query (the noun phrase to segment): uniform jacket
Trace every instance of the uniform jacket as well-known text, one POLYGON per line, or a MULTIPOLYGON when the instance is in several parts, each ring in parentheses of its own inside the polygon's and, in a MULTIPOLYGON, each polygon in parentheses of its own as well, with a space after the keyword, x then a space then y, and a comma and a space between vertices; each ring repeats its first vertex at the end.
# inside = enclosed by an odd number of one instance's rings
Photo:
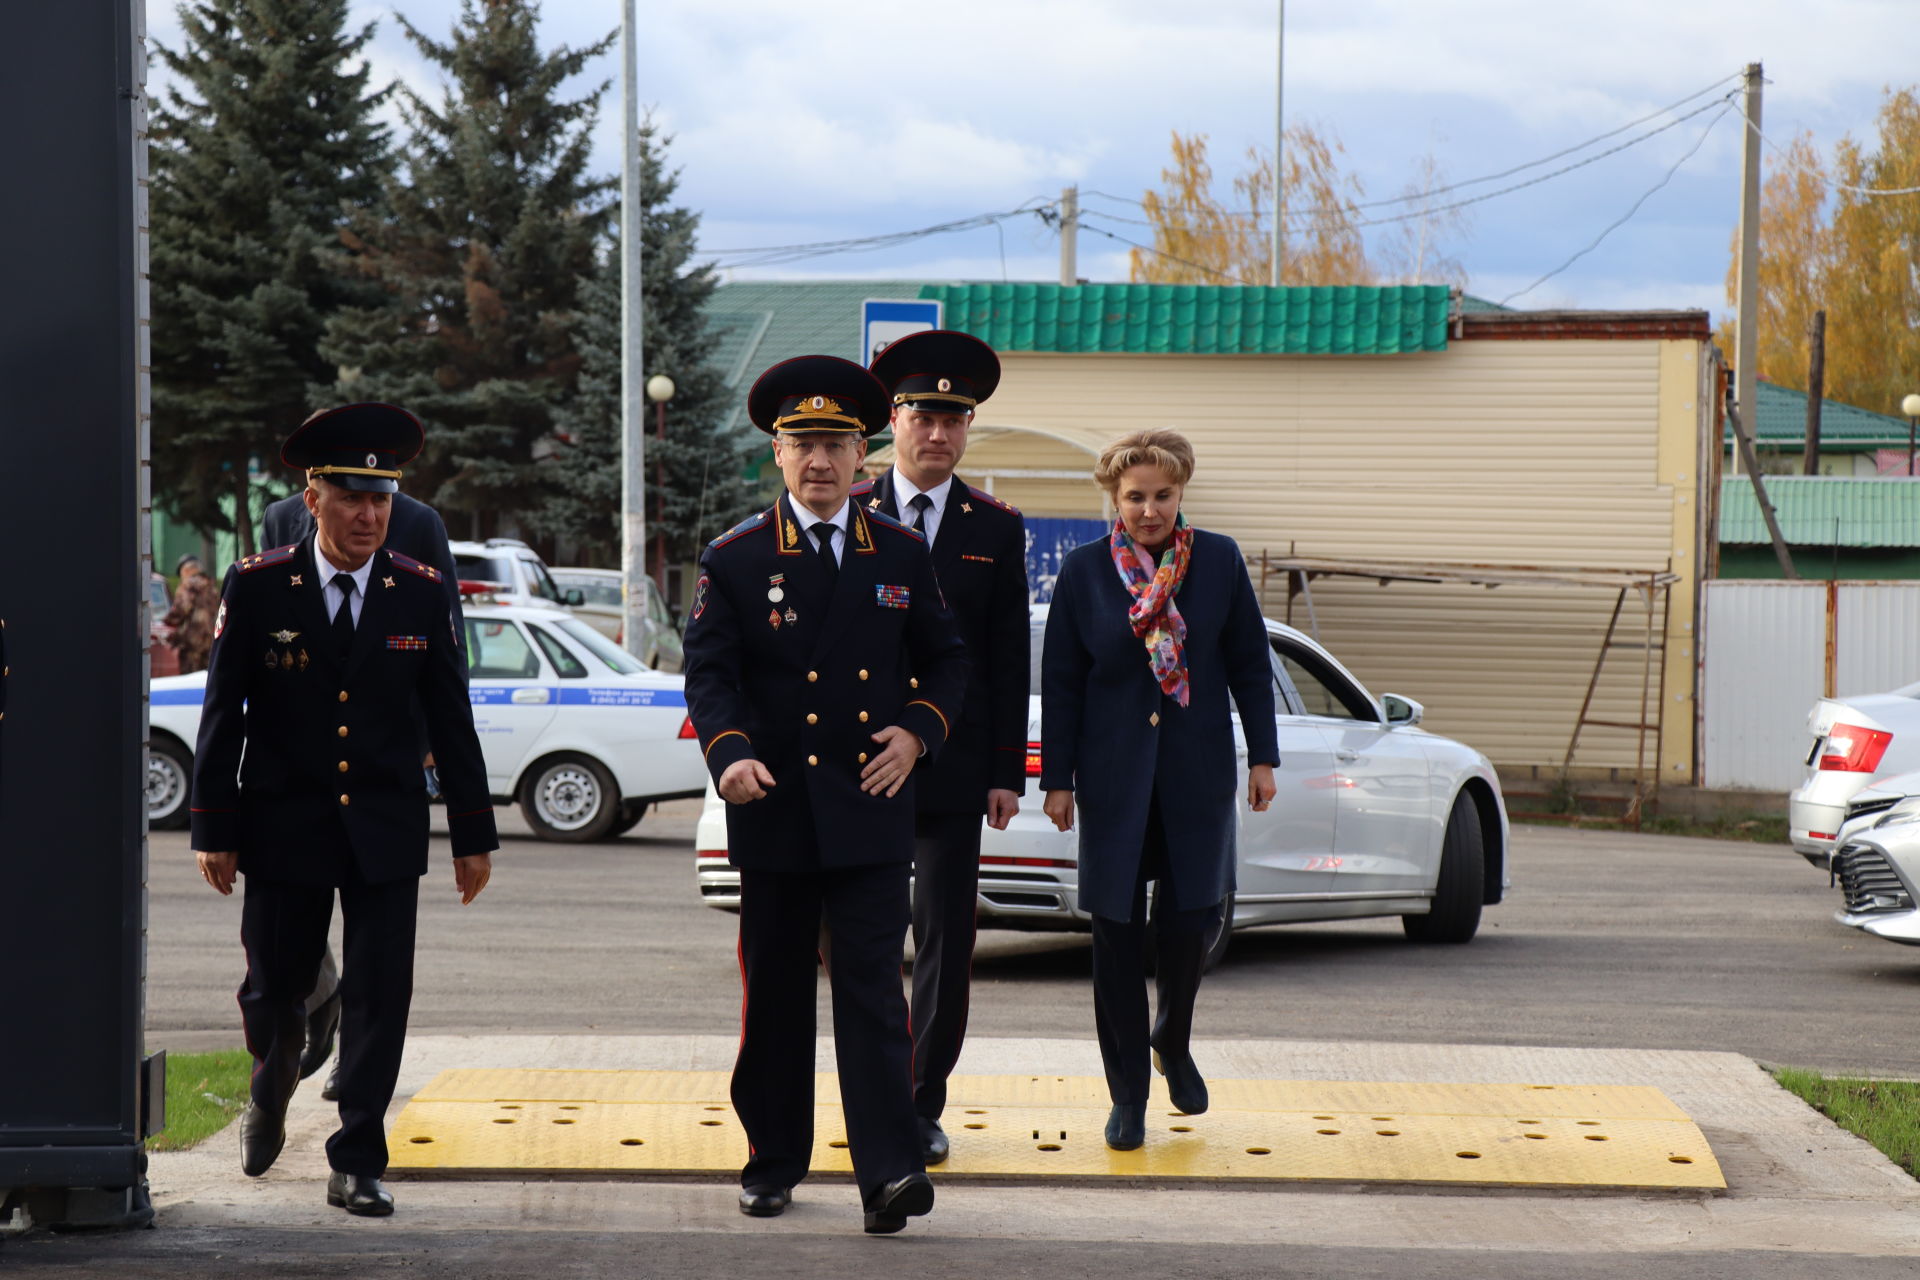
POLYGON ((1079 546, 1063 559, 1049 613, 1042 658, 1042 790, 1074 789, 1079 840, 1079 891, 1082 908, 1108 919, 1127 920, 1140 863, 1150 800, 1158 798, 1178 901, 1189 908, 1220 902, 1235 885, 1238 780, 1229 694, 1241 717, 1250 764, 1278 764, 1272 660, 1259 606, 1240 551, 1232 539, 1196 529, 1188 572, 1175 602, 1186 624, 1185 658, 1190 680, 1189 706, 1182 708, 1153 679, 1144 642, 1132 632, 1128 614, 1132 599, 1111 558, 1107 539, 1079 546))
POLYGON ((835 584, 785 494, 774 506, 714 541, 705 551, 685 639, 687 700, 690 714, 714 780, 739 759, 757 758, 777 780, 764 799, 727 807, 730 862, 739 867, 801 871, 911 860, 915 787, 920 771, 937 760, 964 697, 968 659, 921 536, 855 502, 835 584), (918 734, 927 750, 898 794, 890 799, 859 790, 863 762, 882 749, 869 735, 893 724, 918 734), (795 831, 810 822, 812 839, 795 831))
MULTIPOLYGON (((462 673, 466 673, 466 640, 457 571, 444 522, 433 507, 399 492, 392 495, 386 547, 438 569, 455 618, 463 621, 457 630, 462 673)), ((260 542, 263 547, 282 547, 300 542, 314 532, 314 521, 299 493, 270 504, 263 513, 260 542)))
MULTIPOLYGON (((969 672, 964 706, 938 762, 916 781, 917 805, 920 812, 986 812, 986 791, 997 787, 1023 794, 1031 685, 1031 653, 1024 522, 1018 510, 955 478, 931 551, 935 572, 966 644, 969 672)), ((854 485, 853 502, 908 524, 912 516, 897 509, 891 467, 876 480, 854 485)))
POLYGON ((230 568, 224 584, 194 763, 191 847, 210 852, 238 851, 241 871, 288 883, 344 884, 350 868, 372 883, 422 875, 427 869, 428 809, 411 700, 418 698, 445 792, 454 857, 489 852, 498 845, 491 801, 439 570, 383 548, 376 555, 366 597, 345 664, 335 657, 311 539, 244 559, 230 568))

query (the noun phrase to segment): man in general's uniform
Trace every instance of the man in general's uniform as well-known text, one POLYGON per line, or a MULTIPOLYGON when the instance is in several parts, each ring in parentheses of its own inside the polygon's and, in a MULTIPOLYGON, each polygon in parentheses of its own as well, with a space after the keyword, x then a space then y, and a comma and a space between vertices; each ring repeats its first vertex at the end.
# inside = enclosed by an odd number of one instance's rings
POLYGON ((774 506, 716 540, 704 553, 685 643, 689 712, 727 812, 729 857, 741 877, 740 961, 745 989, 742 1037, 731 1094, 750 1144, 739 1205, 750 1216, 778 1215, 808 1170, 813 1138, 816 946, 823 921, 831 933, 835 1045, 850 1152, 870 1234, 892 1232, 933 1206, 933 1188, 924 1171, 911 1090, 912 1047, 899 967, 908 921, 916 768, 936 758, 963 701, 967 660, 921 535, 850 501, 849 492, 869 436, 887 421, 886 396, 870 373, 846 360, 814 355, 784 362, 763 373, 748 396, 751 420, 770 434, 787 489, 774 506))
POLYGON ((419 421, 395 406, 360 403, 315 416, 290 437, 282 457, 306 469, 315 533, 301 542, 246 558, 229 569, 220 604, 195 760, 191 841, 204 876, 218 891, 230 894, 237 871, 247 877, 241 928, 248 968, 239 996, 247 1043, 254 1060, 250 1100, 241 1120, 242 1169, 258 1177, 277 1159, 306 1034, 305 1000, 315 985, 337 892, 344 922, 339 1129, 328 1141, 328 1202, 360 1216, 391 1214, 384 1119, 399 1070, 411 997, 418 886, 428 864, 429 819, 413 702, 418 700, 446 792, 455 884, 466 903, 484 889, 499 841, 440 571, 382 546, 400 466, 420 451, 419 421))
POLYGON ((966 333, 936 330, 911 334, 891 344, 873 362, 872 371, 888 392, 896 462, 876 480, 854 486, 854 502, 908 524, 925 535, 946 601, 954 613, 967 647, 969 674, 965 703, 938 761, 917 779, 913 901, 914 960, 912 1002, 915 1102, 927 1164, 944 1162, 950 1146, 940 1123, 949 1077, 960 1055, 967 1022, 970 974, 975 935, 982 819, 1002 830, 1018 810, 1024 788, 1031 663, 1023 517, 1018 511, 955 476, 976 406, 995 392, 1001 365, 991 347, 966 333))

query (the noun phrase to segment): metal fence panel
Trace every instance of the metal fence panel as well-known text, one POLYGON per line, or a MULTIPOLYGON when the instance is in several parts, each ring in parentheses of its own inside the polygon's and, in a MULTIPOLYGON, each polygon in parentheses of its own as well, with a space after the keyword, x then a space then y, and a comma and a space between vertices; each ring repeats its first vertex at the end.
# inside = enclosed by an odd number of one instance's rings
POLYGON ((1826 583, 1722 580, 1704 583, 1701 778, 1707 787, 1786 791, 1798 785, 1804 774, 1807 742, 1805 724, 1809 709, 1822 695, 1825 676, 1826 583))
POLYGON ((1920 581, 1841 584, 1837 588, 1835 676, 1835 691, 1842 696, 1886 691, 1920 681, 1920 581))

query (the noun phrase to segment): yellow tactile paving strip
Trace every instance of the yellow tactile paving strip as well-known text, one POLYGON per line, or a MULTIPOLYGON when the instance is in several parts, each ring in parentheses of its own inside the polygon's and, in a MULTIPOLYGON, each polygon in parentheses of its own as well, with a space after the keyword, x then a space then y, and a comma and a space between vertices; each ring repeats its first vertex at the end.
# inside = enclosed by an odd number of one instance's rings
MULTIPOLYGON (((935 1171, 941 1178, 1316 1181, 1581 1188, 1720 1190, 1726 1182, 1700 1129, 1658 1089, 1626 1086, 1211 1080, 1212 1108, 1202 1117, 1173 1114, 1157 1078, 1144 1149, 1117 1153, 1105 1147, 1106 1083, 1096 1077, 953 1077, 944 1124, 952 1138, 952 1156, 935 1171)), ((738 1170, 747 1144, 730 1104, 726 1073, 512 1070, 445 1071, 414 1097, 394 1125, 391 1171, 414 1176, 500 1174, 729 1174, 738 1170)), ((825 1174, 850 1172, 834 1075, 818 1075, 813 1170, 825 1174)))

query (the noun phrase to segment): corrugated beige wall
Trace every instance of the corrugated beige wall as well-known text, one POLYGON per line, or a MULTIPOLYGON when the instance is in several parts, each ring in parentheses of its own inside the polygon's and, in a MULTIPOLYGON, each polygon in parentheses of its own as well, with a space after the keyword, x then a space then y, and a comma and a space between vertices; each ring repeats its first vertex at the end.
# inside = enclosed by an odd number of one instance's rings
MULTIPOLYGON (((1680 781, 1691 777, 1692 543, 1697 489, 1699 342, 1658 340, 1462 341, 1443 353, 1378 357, 1219 357, 1006 353, 1001 387, 978 422, 1056 432, 1092 446, 1138 427, 1175 426, 1193 439, 1199 462, 1185 507, 1195 523, 1235 536, 1256 568, 1261 550, 1329 557, 1677 571, 1684 576, 1670 613, 1664 775, 1680 781)), ((1559 765, 1614 602, 1611 591, 1370 583, 1321 579, 1313 587, 1322 638, 1376 692, 1389 689, 1427 703, 1433 728, 1473 743, 1502 765, 1559 765)), ((968 473, 1058 464, 1063 448, 1090 467, 1092 456, 1062 443, 982 434, 961 468, 968 473)), ((1594 715, 1623 722, 1640 720, 1640 653, 1616 649, 1600 687, 1594 715)), ((1631 768, 1635 734, 1590 729, 1574 762, 1587 768, 1631 768)), ((1631 595, 1622 622, 1641 640, 1645 611, 1631 595)), ((1024 507, 1022 481, 1004 480, 995 492, 1024 507)), ((1033 490, 1056 515, 1060 482, 1033 490)), ((1277 589, 1268 611, 1284 614, 1284 588, 1277 589)))

